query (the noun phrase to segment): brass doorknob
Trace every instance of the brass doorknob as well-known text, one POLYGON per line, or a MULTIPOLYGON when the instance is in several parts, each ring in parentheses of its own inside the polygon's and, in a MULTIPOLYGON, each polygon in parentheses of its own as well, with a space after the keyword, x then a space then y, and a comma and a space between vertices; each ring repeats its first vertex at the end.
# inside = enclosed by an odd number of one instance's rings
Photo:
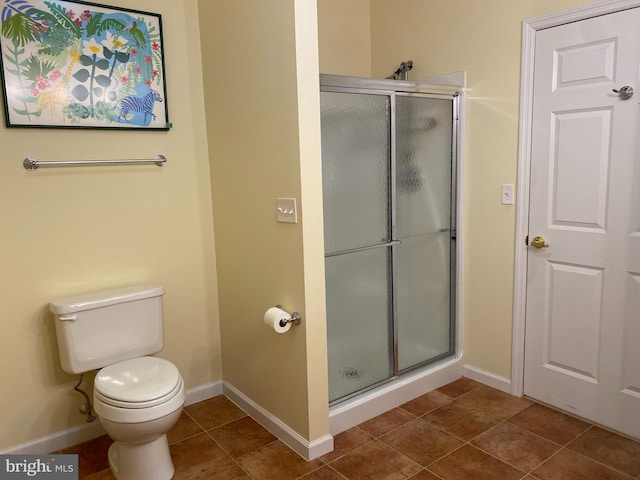
POLYGON ((536 236, 531 242, 531 246, 538 249, 550 247, 549 246, 545 241, 544 238, 540 236, 536 236))

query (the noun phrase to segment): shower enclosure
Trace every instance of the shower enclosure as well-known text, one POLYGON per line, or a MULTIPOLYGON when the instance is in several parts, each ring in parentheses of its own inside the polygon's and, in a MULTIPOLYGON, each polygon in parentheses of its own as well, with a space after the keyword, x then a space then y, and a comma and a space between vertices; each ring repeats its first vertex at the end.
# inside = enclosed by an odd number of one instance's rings
POLYGON ((321 75, 321 110, 328 348, 330 404, 335 404, 399 377, 403 374, 455 355, 455 249, 456 147, 458 96, 456 88, 415 84, 408 82, 321 75))

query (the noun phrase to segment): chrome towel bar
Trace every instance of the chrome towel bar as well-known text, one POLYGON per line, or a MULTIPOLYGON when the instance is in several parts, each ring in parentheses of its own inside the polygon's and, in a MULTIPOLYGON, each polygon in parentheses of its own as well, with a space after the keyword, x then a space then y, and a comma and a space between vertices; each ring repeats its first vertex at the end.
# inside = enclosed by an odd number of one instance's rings
POLYGON ((61 161, 38 161, 36 157, 28 157, 24 159, 23 164, 24 168, 30 171, 34 171, 40 167, 58 167, 81 166, 93 166, 116 165, 137 165, 154 164, 157 166, 161 167, 165 165, 167 161, 166 157, 162 155, 156 155, 154 159, 133 159, 111 160, 83 160, 61 161))

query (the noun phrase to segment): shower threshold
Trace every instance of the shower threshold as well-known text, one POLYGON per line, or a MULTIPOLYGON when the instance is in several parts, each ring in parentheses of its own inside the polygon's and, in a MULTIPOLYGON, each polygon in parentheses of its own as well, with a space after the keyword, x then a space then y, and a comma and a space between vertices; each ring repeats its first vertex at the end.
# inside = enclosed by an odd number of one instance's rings
POLYGON ((401 405, 421 395, 454 381, 463 376, 463 360, 461 356, 456 357, 449 356, 391 379, 351 397, 347 397, 337 400, 330 405, 329 411, 331 435, 336 435, 372 418, 401 405))

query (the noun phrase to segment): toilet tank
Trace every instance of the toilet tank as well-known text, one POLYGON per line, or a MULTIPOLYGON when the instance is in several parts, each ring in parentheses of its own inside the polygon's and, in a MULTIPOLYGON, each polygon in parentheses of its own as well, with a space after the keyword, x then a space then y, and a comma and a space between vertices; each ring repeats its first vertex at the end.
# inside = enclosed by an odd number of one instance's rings
POLYGON ((82 373, 126 360, 158 352, 163 349, 163 313, 162 298, 164 294, 164 287, 156 285, 134 285, 61 298, 50 302, 50 310, 54 315, 61 365, 67 373, 82 373))

